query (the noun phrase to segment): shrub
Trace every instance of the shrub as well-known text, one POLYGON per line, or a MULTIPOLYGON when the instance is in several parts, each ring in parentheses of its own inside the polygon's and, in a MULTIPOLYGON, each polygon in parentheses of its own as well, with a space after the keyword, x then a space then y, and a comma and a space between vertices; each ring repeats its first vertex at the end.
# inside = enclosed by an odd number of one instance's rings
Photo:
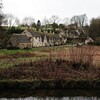
POLYGON ((70 49, 69 54, 69 60, 71 61, 72 65, 73 68, 76 69, 88 69, 89 67, 93 67, 93 62, 96 55, 98 51, 98 49, 96 47, 92 46, 84 46, 80 47, 76 48, 78 47, 72 47, 74 48, 70 49))
POLYGON ((94 67, 93 61, 96 55, 97 51, 98 51, 96 47, 88 46, 84 46, 82 47, 77 47, 79 48, 74 47, 67 50, 60 50, 56 52, 56 51, 54 52, 50 51, 50 53, 48 57, 46 58, 35 61, 25 61, 18 63, 20 64, 14 65, 14 66, 10 68, 0 69, 0 78, 1 80, 8 79, 20 79, 18 80, 27 79, 31 79, 29 80, 36 79, 40 79, 38 80, 46 79, 63 80, 73 80, 73 79, 77 80, 88 79, 86 80, 100 79, 100 68, 98 68, 94 67))
POLYGON ((94 43, 90 43, 88 44, 93 45, 100 46, 100 41, 95 41, 94 43))

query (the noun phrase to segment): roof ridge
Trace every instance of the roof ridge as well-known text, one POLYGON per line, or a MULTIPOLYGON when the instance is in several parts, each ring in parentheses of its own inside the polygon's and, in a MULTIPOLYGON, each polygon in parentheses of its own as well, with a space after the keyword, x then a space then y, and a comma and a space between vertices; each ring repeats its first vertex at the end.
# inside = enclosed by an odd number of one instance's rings
POLYGON ((25 36, 27 35, 23 34, 14 33, 11 35, 25 35, 25 36))

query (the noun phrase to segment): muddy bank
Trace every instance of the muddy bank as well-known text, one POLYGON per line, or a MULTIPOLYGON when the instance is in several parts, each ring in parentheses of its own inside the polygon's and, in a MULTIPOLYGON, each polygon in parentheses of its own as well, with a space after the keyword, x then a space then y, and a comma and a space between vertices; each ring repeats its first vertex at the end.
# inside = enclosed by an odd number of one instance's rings
POLYGON ((100 89, 100 80, 3 80, 1 81, 0 82, 0 90, 31 90, 46 89, 100 89))

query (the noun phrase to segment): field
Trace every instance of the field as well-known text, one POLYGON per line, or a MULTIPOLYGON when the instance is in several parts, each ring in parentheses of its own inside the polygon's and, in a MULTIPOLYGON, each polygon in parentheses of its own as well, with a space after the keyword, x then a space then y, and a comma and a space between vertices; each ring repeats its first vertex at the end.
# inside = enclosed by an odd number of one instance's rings
POLYGON ((20 50, 21 49, 15 50, 5 50, 7 49, 3 50, 0 50, 0 68, 4 68, 11 67, 16 64, 18 64, 22 62, 26 62, 31 60, 32 61, 45 58, 45 57, 49 57, 48 56, 51 52, 55 52, 56 50, 56 52, 60 50, 69 49, 69 47, 68 49, 65 45, 65 47, 43 47, 35 48, 27 50, 24 49, 20 50))
POLYGON ((35 48, 27 50, 0 50, 0 89, 27 89, 37 88, 59 88, 59 86, 62 88, 93 88, 100 89, 100 47, 98 46, 90 46, 72 47, 62 46, 59 46, 55 47, 45 47, 35 48))
MULTIPOLYGON (((27 50, 22 50, 24 49, 20 50, 21 49, 15 50, 5 50, 7 49, 3 50, 0 50, 0 68, 5 68, 15 66, 13 65, 18 64, 22 62, 26 62, 31 61, 43 59, 48 57, 49 56, 62 58, 60 57, 64 55, 64 53, 65 53, 67 60, 69 56, 68 54, 70 50, 71 51, 73 47, 62 46, 58 46, 56 47, 43 47, 35 48, 27 50)), ((99 67, 100 65, 100 49, 99 45, 97 48, 96 46, 91 48, 89 46, 90 51, 88 52, 91 52, 92 50, 90 49, 96 48, 96 51, 93 51, 94 53, 94 57, 95 55, 93 62, 95 65, 99 67)))

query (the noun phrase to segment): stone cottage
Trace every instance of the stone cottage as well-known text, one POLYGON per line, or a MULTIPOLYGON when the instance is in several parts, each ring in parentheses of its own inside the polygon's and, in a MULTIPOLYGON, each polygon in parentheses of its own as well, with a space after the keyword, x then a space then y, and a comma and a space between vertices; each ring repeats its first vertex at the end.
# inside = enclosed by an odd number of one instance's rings
POLYGON ((7 44, 8 44, 7 47, 10 48, 23 48, 21 49, 26 48, 31 48, 32 46, 31 41, 30 43, 30 38, 23 34, 13 34, 9 40, 7 44))
POLYGON ((8 43, 8 47, 12 47, 25 48, 39 47, 44 46, 51 46, 65 44, 67 41, 67 39, 62 36, 62 37, 59 36, 54 34, 50 34, 38 32, 36 32, 32 30, 26 30, 24 31, 20 34, 13 34, 9 40, 8 43))
POLYGON ((32 38, 30 40, 32 44, 32 47, 36 47, 45 46, 50 46, 59 45, 62 43, 59 43, 63 41, 59 41, 62 39, 59 37, 54 35, 50 35, 49 33, 49 35, 46 33, 43 34, 39 32, 35 32, 31 30, 24 30, 26 31, 22 32, 22 34, 28 36, 26 37, 32 38))

